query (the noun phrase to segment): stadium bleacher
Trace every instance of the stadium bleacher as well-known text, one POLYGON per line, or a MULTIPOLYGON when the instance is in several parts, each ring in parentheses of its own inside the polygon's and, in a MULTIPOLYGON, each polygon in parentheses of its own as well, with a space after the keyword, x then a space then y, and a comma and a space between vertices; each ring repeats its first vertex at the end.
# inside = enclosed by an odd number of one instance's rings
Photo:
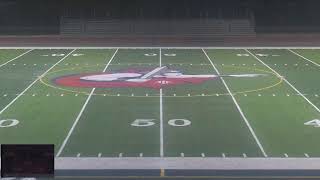
POLYGON ((216 36, 254 36, 255 34, 254 28, 248 19, 222 20, 216 19, 204 20, 200 19, 190 20, 160 20, 156 21, 148 20, 127 20, 105 19, 90 19, 62 18, 60 26, 60 33, 63 35, 78 35, 101 36, 127 35, 148 36, 182 36, 186 37, 207 36, 211 37, 216 36))

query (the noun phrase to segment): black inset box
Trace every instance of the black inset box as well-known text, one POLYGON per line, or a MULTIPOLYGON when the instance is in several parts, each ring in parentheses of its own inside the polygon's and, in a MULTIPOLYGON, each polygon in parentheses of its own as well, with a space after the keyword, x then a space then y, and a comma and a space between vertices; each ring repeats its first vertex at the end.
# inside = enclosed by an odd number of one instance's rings
POLYGON ((25 144, 23 145, 5 144, 1 144, 1 177, 54 177, 54 144, 40 144, 42 145, 36 144, 29 145, 25 144))

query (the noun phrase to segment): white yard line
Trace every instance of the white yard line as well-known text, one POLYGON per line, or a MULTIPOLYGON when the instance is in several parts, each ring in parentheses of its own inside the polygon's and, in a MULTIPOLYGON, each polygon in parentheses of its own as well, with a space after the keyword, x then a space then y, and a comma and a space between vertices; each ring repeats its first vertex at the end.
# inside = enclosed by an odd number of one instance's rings
POLYGON ((287 50, 294 54, 304 59, 305 60, 306 60, 319 67, 320 67, 320 64, 317 63, 305 57, 294 51, 290 49, 287 50))
MULTIPOLYGON (((255 140, 261 151, 265 158, 267 155, 263 147, 255 133, 249 122, 243 112, 234 96, 226 83, 222 77, 220 77, 221 80, 231 97, 239 112, 242 117, 242 118, 245 122, 245 123, 250 131, 255 140)), ((210 62, 212 66, 218 75, 220 75, 220 73, 216 67, 215 66, 211 59, 208 55, 204 49, 202 49, 202 50, 207 58, 210 62)))
POLYGON ((293 89, 302 97, 311 105, 320 113, 320 109, 316 106, 304 95, 296 88, 287 80, 283 77, 276 71, 269 66, 256 56, 248 50, 246 48, 245 50, 250 54, 257 60, 273 72, 277 75, 277 76, 282 77, 283 81, 284 81, 293 89))
POLYGON ((164 157, 164 149, 163 144, 164 146, 163 135, 163 98, 162 87, 160 90, 160 157, 164 157))
POLYGON ((1 114, 7 109, 19 98, 28 90, 39 80, 43 77, 52 69, 58 64, 68 57, 69 55, 73 53, 76 49, 73 50, 65 56, 52 66, 46 71, 41 75, 34 81, 24 90, 15 98, 6 106, 0 111, 0 115, 1 114))
POLYGON ((60 148, 56 156, 57 157, 59 157, 64 148, 70 137, 75 127, 80 119, 80 118, 82 115, 87 105, 93 94, 95 90, 95 88, 93 88, 90 93, 88 97, 82 107, 78 115, 67 135, 63 142, 63 143, 60 148))
POLYGON ((34 49, 31 49, 25 52, 10 60, 0 65, 0 68, 5 65, 19 58, 32 51, 34 49))
MULTIPOLYGON (((160 88, 160 157, 164 157, 164 147, 163 130, 163 95, 162 88, 160 88)), ((162 65, 162 51, 160 47, 159 63, 160 68, 162 65)))
MULTIPOLYGON (((81 117, 94 92, 96 88, 93 88, 89 94, 86 100, 76 118, 76 119, 73 124, 67 135, 62 144, 60 147, 59 151, 57 152, 56 157, 59 157, 68 141, 77 124, 81 117)), ((109 61, 103 70, 103 72, 105 72, 118 51, 118 48, 114 53, 112 57, 111 57, 109 61)))

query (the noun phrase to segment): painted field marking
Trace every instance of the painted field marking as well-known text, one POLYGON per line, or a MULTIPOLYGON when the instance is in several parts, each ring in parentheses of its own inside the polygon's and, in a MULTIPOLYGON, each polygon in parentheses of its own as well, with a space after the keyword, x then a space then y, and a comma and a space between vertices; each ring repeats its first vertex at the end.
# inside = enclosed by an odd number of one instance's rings
POLYGON ((243 157, 246 158, 247 158, 247 156, 244 152, 243 154, 243 157))
POLYGON ((19 121, 15 119, 5 119, 1 120, 0 118, 0 128, 12 127, 18 125, 19 123, 19 121), (9 124, 5 122, 10 122, 10 124, 9 124))
MULTIPOLYGON (((63 150, 71 135, 76 126, 82 115, 85 109, 93 94, 96 88, 93 88, 88 96, 79 113, 76 118, 76 119, 73 124, 67 135, 62 144, 57 154, 56 153, 56 157, 59 157, 63 150)), ((118 52, 118 48, 114 53, 110 59, 108 63, 102 72, 105 72, 107 69, 109 65, 114 58, 117 52, 118 52)), ((70 55, 72 53, 71 51, 70 55)))
POLYGON ((32 51, 34 50, 32 49, 29 50, 19 55, 12 59, 11 59, 8 61, 0 65, 0 68, 5 65, 19 58, 32 51))
MULTIPOLYGON (((160 90, 160 157, 164 157, 164 141, 163 134, 164 130, 163 125, 163 91, 161 87, 160 90)), ((159 67, 162 67, 162 50, 160 47, 159 51, 160 55, 159 53, 159 67)))
POLYGON ((95 89, 96 88, 93 88, 90 93, 84 104, 81 109, 80 112, 77 117, 76 120, 73 124, 71 128, 68 133, 68 134, 59 150, 56 156, 56 157, 60 156, 60 155, 66 144, 74 129, 81 116, 87 105, 89 101, 90 100, 93 93, 95 89))
POLYGON ((306 96, 309 94, 300 94, 298 93, 295 95, 299 96, 303 95, 306 96))
MULTIPOLYGON (((250 124, 243 112, 234 96, 226 83, 223 78, 222 76, 221 79, 221 80, 231 97, 238 110, 249 130, 254 138, 264 157, 267 157, 267 155, 263 147, 250 124)), ((216 67, 214 65, 212 61, 204 49, 202 49, 203 52, 207 58, 210 62, 212 66, 218 75, 220 75, 220 73, 216 67)))
POLYGON ((269 66, 256 56, 247 49, 244 49, 250 54, 257 60, 264 65, 278 76, 278 77, 282 77, 283 81, 284 81, 293 89, 302 97, 311 105, 320 113, 320 109, 316 106, 307 98, 296 88, 287 80, 276 71, 269 66))
POLYGON ((319 67, 320 67, 320 64, 317 63, 305 57, 294 51, 290 49, 287 50, 294 54, 302 58, 302 59, 306 60, 319 67))
POLYGON ((304 156, 308 158, 311 157, 306 153, 304 153, 304 156))
POLYGON ((34 85, 39 80, 43 77, 52 69, 61 62, 65 59, 77 49, 72 50, 68 55, 67 55, 61 59, 56 63, 52 66, 46 71, 35 80, 25 89, 15 98, 6 106, 0 111, 0 115, 1 114, 7 109, 19 98, 34 85))

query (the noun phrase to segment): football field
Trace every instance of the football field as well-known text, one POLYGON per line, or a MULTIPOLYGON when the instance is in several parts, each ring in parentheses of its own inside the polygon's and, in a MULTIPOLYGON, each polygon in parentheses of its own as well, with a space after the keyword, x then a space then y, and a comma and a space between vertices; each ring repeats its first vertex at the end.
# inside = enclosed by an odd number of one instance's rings
POLYGON ((53 48, 51 49, 0 49, 0 144, 54 144, 56 157, 204 157, 306 157, 320 157, 320 49, 244 49, 158 48, 131 48, 63 49, 53 48))

